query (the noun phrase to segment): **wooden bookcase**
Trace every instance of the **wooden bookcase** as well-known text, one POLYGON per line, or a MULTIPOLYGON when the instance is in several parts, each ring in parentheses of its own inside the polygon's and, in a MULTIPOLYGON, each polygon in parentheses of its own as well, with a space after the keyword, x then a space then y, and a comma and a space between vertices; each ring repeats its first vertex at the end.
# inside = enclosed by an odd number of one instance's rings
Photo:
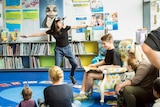
MULTIPOLYGON (((1 42, 0 45, 0 71, 27 71, 37 71, 35 70, 39 71, 47 69, 55 64, 54 52, 55 42, 41 41, 39 42, 1 42)), ((96 56, 98 55, 98 42, 96 41, 71 41, 70 43, 72 47, 77 59, 79 59, 78 61, 79 66, 78 67, 79 70, 83 70, 83 66, 86 66, 90 64, 92 59, 96 56)), ((70 63, 67 61, 63 61, 62 66, 60 66, 64 69, 69 69, 70 67, 71 66, 66 66, 66 63, 70 63)))

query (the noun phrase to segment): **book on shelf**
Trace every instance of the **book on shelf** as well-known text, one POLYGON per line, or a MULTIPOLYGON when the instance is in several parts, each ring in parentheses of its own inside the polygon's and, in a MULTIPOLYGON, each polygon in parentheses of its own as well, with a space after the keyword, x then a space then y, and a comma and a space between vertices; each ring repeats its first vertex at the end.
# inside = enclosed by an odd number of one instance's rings
POLYGON ((31 62, 32 60, 31 64, 32 68, 40 68, 40 62, 38 57, 31 57, 31 62))
POLYGON ((0 56, 4 55, 3 54, 3 45, 0 45, 0 56))
POLYGON ((4 58, 0 57, 0 68, 3 69, 5 68, 4 63, 5 65, 4 58))
MULTIPOLYGON (((71 68, 71 65, 69 61, 66 57, 64 57, 63 62, 63 67, 66 68, 71 68)), ((77 56, 76 55, 77 66, 78 64, 77 68, 82 68, 81 62, 79 57, 77 56)))
POLYGON ((71 43, 70 43, 72 47, 72 49, 75 55, 76 54, 86 54, 86 50, 84 44, 85 43, 79 42, 73 42, 71 43))

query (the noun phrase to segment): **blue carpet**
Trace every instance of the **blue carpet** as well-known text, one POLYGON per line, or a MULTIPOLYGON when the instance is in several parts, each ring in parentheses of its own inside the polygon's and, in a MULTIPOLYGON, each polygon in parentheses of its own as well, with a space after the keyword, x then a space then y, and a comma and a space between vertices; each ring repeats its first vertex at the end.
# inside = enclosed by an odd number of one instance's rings
MULTIPOLYGON (((43 89, 47 86, 51 84, 47 83, 48 79, 49 81, 47 72, 11 72, 1 73, 0 71, 0 107, 16 107, 22 99, 21 92, 24 86, 24 82, 28 81, 31 82, 29 85, 32 89, 33 93, 33 99, 37 100, 39 98, 43 98, 43 89), (16 83, 17 82, 21 84, 13 84, 12 82, 16 83)), ((83 101, 82 102, 82 107, 112 107, 110 106, 105 104, 101 105, 99 102, 100 98, 100 96, 99 92, 93 92, 92 96, 88 98, 90 99, 83 101)), ((75 76, 78 84, 81 84, 83 76, 83 72, 76 72, 75 76)), ((69 79, 69 72, 66 72, 64 73, 65 77, 65 81, 67 84, 71 84, 71 82, 69 79)), ((73 87, 74 94, 78 94, 80 90, 77 88, 75 88, 73 87)), ((105 100, 106 101, 109 99, 113 99, 113 97, 106 97, 105 100)))

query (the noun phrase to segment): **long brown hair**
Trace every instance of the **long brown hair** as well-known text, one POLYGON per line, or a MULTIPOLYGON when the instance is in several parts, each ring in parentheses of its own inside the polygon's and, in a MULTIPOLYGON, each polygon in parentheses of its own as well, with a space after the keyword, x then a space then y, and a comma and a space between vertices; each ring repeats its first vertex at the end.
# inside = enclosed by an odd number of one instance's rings
POLYGON ((61 21, 61 18, 57 17, 55 18, 54 19, 52 23, 51 28, 51 29, 53 33, 54 36, 58 36, 60 33, 61 35, 61 33, 58 26, 57 27, 57 22, 61 21))
POLYGON ((134 71, 136 71, 136 69, 137 69, 139 65, 139 61, 135 58, 134 57, 130 57, 129 59, 128 57, 127 64, 131 66, 134 71))

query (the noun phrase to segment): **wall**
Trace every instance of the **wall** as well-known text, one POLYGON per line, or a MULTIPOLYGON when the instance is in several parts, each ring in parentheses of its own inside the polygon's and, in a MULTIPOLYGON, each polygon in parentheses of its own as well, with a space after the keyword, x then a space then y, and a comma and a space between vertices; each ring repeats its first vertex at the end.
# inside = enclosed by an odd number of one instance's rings
MULTIPOLYGON (((103 0, 104 6, 104 11, 103 13, 117 12, 118 14, 118 30, 110 31, 108 32, 113 34, 115 40, 119 40, 127 38, 133 38, 135 39, 136 30, 143 27, 143 2, 139 0, 103 0)), ((64 0, 64 15, 66 18, 67 19, 63 22, 67 25, 76 25, 75 15, 73 5, 72 0, 64 0)), ((30 20, 24 20, 22 24, 22 31, 19 35, 34 33, 41 31, 44 31, 44 29, 40 29, 39 20, 38 21, 30 20)), ((73 41, 74 39, 77 40, 84 39, 84 33, 80 34, 77 34, 74 29, 71 33, 73 37, 73 41)), ((27 39, 19 38, 19 40, 29 41, 36 40, 42 40, 47 38, 38 37, 35 38, 29 38, 27 39)), ((94 32, 90 35, 99 36, 96 38, 100 38, 104 33, 104 31, 97 31, 99 32, 92 31, 94 32)), ((88 20, 87 24, 90 24, 91 14, 92 13, 89 13, 86 15, 89 21, 88 20)), ((91 28, 87 28, 90 29, 91 31, 91 28)))
MULTIPOLYGON (((118 30, 110 31, 108 31, 114 35, 114 39, 119 40, 127 38, 133 38, 135 39, 136 30, 143 27, 143 1, 137 0, 103 0, 104 4, 104 12, 117 12, 118 14, 118 30)), ((70 25, 74 25, 75 21, 74 19, 75 17, 73 13, 74 13, 72 8, 73 8, 71 1, 72 0, 64 0, 66 1, 65 4, 67 4, 65 8, 65 16, 67 17, 65 22, 70 25)), ((104 32, 102 32, 101 31, 100 36, 104 34, 104 32)), ((76 35, 74 31, 72 34, 72 35, 76 35)), ((90 13, 89 14, 90 16, 90 13)))

